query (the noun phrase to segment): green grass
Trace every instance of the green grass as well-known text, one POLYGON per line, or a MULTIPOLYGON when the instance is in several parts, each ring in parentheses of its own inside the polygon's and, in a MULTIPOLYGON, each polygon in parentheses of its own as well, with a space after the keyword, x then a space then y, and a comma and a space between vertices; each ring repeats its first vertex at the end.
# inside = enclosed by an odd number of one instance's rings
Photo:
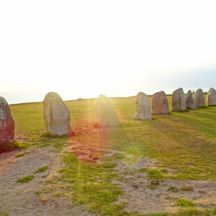
POLYGON ((187 199, 178 199, 176 203, 176 206, 181 207, 193 207, 194 206, 193 202, 187 199))
POLYGON ((148 168, 142 168, 138 170, 140 171, 138 172, 142 173, 146 173, 148 170, 148 168))
POLYGON ((150 179, 157 179, 157 180, 165 178, 164 177, 163 175, 159 170, 155 169, 149 169, 147 172, 147 177, 150 179))
POLYGON ((41 173, 45 172, 49 167, 48 165, 41 167, 37 169, 34 173, 34 174, 41 173))
POLYGON ((116 177, 116 173, 112 171, 115 165, 110 159, 105 162, 101 164, 94 164, 94 165, 77 160, 73 155, 69 154, 64 156, 64 160, 66 167, 61 170, 62 178, 66 180, 65 184, 67 185, 68 189, 73 191, 73 200, 78 204, 85 204, 93 211, 98 211, 102 215, 108 215, 113 216, 119 214, 119 205, 114 204, 117 200, 121 192, 115 185, 112 185, 111 180, 116 177))
POLYGON ((22 157, 27 154, 29 153, 26 152, 20 152, 22 153, 17 153, 16 156, 17 158, 22 157))
POLYGON ((33 180, 34 176, 32 175, 27 175, 29 176, 24 176, 18 179, 17 180, 16 182, 21 184, 31 182, 29 181, 33 180))
MULTIPOLYGON (((135 111, 135 97, 117 98, 110 99, 113 105, 119 118, 121 126, 109 130, 108 137, 108 148, 122 153, 110 159, 104 158, 101 164, 88 164, 78 161, 73 154, 68 154, 64 155, 65 168, 61 171, 62 180, 67 185, 69 192, 73 192, 72 198, 76 203, 86 205, 92 210, 98 212, 102 215, 121 215, 121 206, 114 204, 121 192, 116 186, 112 184, 112 179, 120 177, 113 171, 117 161, 123 161, 127 163, 135 163, 141 158, 146 156, 156 160, 159 166, 157 171, 141 170, 139 172, 146 172, 150 178, 162 179, 163 177, 182 180, 216 180, 216 107, 210 107, 187 112, 177 113, 176 112, 166 116, 154 116, 153 121, 133 121, 132 117, 135 111), (175 171, 174 173, 164 172, 167 168, 175 171)), ((36 147, 43 147, 52 145, 59 152, 67 145, 68 137, 56 138, 43 136, 46 132, 44 127, 43 116, 43 108, 42 103, 31 103, 27 104, 12 105, 11 108, 16 124, 16 133, 25 137, 24 141, 18 141, 27 148, 36 147)), ((71 114, 72 123, 72 127, 75 128, 82 122, 90 122, 95 120, 95 100, 91 99, 87 100, 83 99, 78 101, 70 101, 66 102, 71 114)), ((73 140, 81 141, 87 139, 91 142, 92 136, 83 136, 77 137, 72 137, 73 140)), ((212 215, 212 211, 205 214, 212 215)), ((181 215, 190 215, 188 212, 181 215)), ((191 215, 196 215, 191 210, 191 215)), ((101 143, 105 139, 101 137, 101 143)), ((202 211, 199 215, 205 215, 202 211)), ((169 104, 171 99, 169 96, 169 104)))
MULTIPOLYGON (((178 174, 172 178, 183 179, 216 179, 216 168, 212 165, 216 163, 216 127, 215 123, 216 119, 216 107, 212 107, 181 113, 173 113, 168 116, 156 116, 154 120, 150 121, 133 121, 132 118, 135 108, 135 98, 111 99, 121 122, 121 127, 111 132, 111 138, 119 137, 119 142, 125 144, 121 145, 112 145, 114 149, 122 151, 135 157, 148 156, 157 159, 162 167, 169 167, 175 169, 178 174)), ((41 103, 14 105, 11 107, 16 123, 16 127, 17 133, 23 134, 29 139, 28 146, 44 146, 52 144, 60 150, 66 144, 67 138, 61 138, 57 139, 42 136, 45 132, 43 120, 42 105, 41 103)), ((76 127, 79 121, 86 118, 90 119, 94 119, 94 100, 82 100, 80 101, 69 101, 67 104, 71 112, 73 126, 76 127)))

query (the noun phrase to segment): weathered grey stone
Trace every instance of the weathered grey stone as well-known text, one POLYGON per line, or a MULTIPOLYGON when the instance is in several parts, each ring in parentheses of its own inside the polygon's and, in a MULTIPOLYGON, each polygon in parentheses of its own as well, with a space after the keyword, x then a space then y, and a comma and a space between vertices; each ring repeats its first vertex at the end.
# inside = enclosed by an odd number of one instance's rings
POLYGON ((196 104, 195 106, 193 95, 191 91, 189 90, 186 95, 185 98, 185 104, 187 109, 193 109, 191 110, 196 109, 196 104))
POLYGON ((205 106, 205 101, 204 94, 202 90, 203 89, 199 89, 195 92, 194 97, 194 102, 197 108, 200 108, 205 106))
POLYGON ((13 141, 14 137, 14 132, 15 126, 13 118, 11 114, 11 111, 9 106, 6 100, 2 97, 0 97, 0 145, 8 143, 12 141, 13 141))
POLYGON ((153 114, 160 115, 165 115, 169 113, 169 107, 167 97, 164 91, 162 91, 155 93, 152 97, 152 106, 153 114))
POLYGON ((61 98, 57 93, 53 92, 49 92, 45 97, 43 102, 44 108, 44 116, 45 124, 47 131, 50 135, 54 135, 58 136, 69 135, 71 131, 70 118, 70 114, 68 109, 65 104, 61 98))
POLYGON ((96 102, 96 115, 97 121, 101 124, 103 124, 109 127, 118 126, 119 126, 119 121, 116 113, 109 100, 106 96, 102 95, 100 95, 96 102))
POLYGON ((179 112, 184 111, 186 110, 185 103, 185 97, 184 92, 182 88, 178 88, 180 89, 175 90, 172 95, 172 110, 175 112, 179 112))
POLYGON ((214 88, 210 88, 210 89, 208 93, 207 98, 208 106, 215 106, 216 104, 216 90, 214 88))
POLYGON ((142 92, 139 92, 136 99, 136 111, 133 118, 135 120, 151 120, 152 118, 149 102, 148 96, 142 92))

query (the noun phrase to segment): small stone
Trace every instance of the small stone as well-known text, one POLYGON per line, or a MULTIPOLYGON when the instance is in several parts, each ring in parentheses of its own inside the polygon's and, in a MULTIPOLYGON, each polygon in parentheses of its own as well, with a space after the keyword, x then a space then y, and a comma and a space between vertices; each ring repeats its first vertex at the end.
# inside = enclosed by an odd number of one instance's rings
POLYGON ((181 186, 181 191, 188 192, 193 192, 194 190, 194 188, 190 186, 183 186, 182 188, 181 186))
POLYGON ((133 184, 132 187, 137 190, 138 189, 138 185, 133 184))
POLYGON ((178 192, 178 188, 173 186, 172 186, 170 187, 169 187, 167 191, 169 192, 173 192, 174 193, 178 192))
POLYGON ((160 181, 158 180, 152 180, 151 183, 151 185, 159 185, 160 183, 160 181))
POLYGON ((201 194, 205 195, 206 193, 207 195, 207 192, 202 190, 197 191, 201 194))

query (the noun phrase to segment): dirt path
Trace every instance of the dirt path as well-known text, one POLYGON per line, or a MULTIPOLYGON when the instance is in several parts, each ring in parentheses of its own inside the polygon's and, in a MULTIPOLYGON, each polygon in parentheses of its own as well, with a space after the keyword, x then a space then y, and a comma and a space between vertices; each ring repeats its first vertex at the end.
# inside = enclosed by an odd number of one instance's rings
POLYGON ((4 212, 11 216, 56 216, 61 215, 67 216, 71 215, 78 216, 91 216, 94 215, 89 213, 80 207, 72 206, 71 202, 65 198, 58 198, 51 194, 48 195, 45 201, 40 197, 37 193, 44 184, 50 175, 52 175, 52 171, 57 168, 56 167, 57 154, 54 148, 50 147, 43 148, 33 149, 27 154, 26 154, 21 157, 15 157, 17 152, 5 153, 0 155, 0 163, 2 168, 0 174, 0 216, 4 212), (34 178, 30 182, 26 183, 17 183, 17 179, 18 179, 24 176, 28 176, 30 175, 34 175, 34 178), (33 173, 40 168, 45 166, 49 167, 46 171, 39 173, 33 173))
POLYGON ((13 163, 15 163, 17 159, 16 155, 19 153, 19 150, 14 150, 16 151, 7 152, 0 154, 0 175, 4 173, 6 169, 7 170, 13 163))
MULTIPOLYGON (((56 172, 62 165, 59 159, 59 155, 52 146, 32 149, 24 154, 20 151, 16 151, 0 154, 0 216, 4 212, 11 216, 78 216, 95 216, 82 207, 73 206, 70 200, 65 197, 58 197, 53 194, 59 190, 48 183, 48 187, 51 186, 51 192, 44 192, 42 197, 40 193, 49 179, 55 178, 56 172), (35 177, 28 183, 17 183, 17 180, 25 176, 33 176, 35 177), (48 168, 43 172, 35 173, 38 169, 44 167, 48 168)), ((179 199, 187 199, 192 201, 197 209, 210 209, 216 207, 216 182, 204 181, 193 181, 163 180, 155 181, 148 179, 146 171, 140 172, 141 170, 157 168, 157 162, 146 157, 141 159, 138 163, 132 164, 126 164, 122 161, 118 161, 115 170, 121 177, 121 180, 113 180, 113 183, 122 189, 123 194, 119 199, 119 203, 126 203, 124 210, 129 213, 136 212, 143 214, 167 212, 174 212, 178 210, 175 202, 179 199)), ((87 138, 88 143, 82 140, 78 141, 70 140, 67 150, 71 151, 77 155, 78 159, 85 160, 90 159, 90 163, 95 156, 98 159, 104 155, 108 156, 114 154, 120 154, 124 153, 109 149, 107 143, 103 146, 104 140, 99 136, 87 138)), ((97 135, 102 130, 104 135, 104 129, 96 128, 97 135)), ((172 172, 172 170, 167 169, 168 172, 172 172)), ((88 127, 85 131, 89 131, 88 127)), ((106 141, 109 140, 105 136, 106 141)))
POLYGON ((212 209, 216 207, 216 181, 193 181, 189 180, 185 181, 173 180, 156 180, 148 179, 146 172, 140 172, 140 169, 147 169, 156 168, 156 163, 148 158, 144 158, 136 164, 132 165, 125 164, 120 162, 116 168, 116 170, 122 177, 121 181, 115 179, 112 183, 118 186, 123 190, 124 194, 123 196, 119 198, 119 203, 123 202, 127 204, 126 205, 124 211, 129 213, 136 212, 143 214, 160 213, 171 212, 175 212, 180 209, 176 205, 176 201, 179 199, 186 199, 190 200, 194 203, 194 207, 201 209, 212 209))

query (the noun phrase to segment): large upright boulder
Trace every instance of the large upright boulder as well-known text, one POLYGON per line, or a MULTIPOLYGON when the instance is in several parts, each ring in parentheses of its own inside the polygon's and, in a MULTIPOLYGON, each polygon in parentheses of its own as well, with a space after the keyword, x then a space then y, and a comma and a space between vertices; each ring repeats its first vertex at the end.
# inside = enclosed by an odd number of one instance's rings
POLYGON ((207 96, 207 100, 208 106, 215 106, 216 104, 216 90, 214 88, 210 88, 210 89, 207 96))
POLYGON ((119 126, 119 120, 115 111, 109 100, 106 96, 102 95, 100 95, 98 99, 96 101, 96 116, 97 120, 99 123, 109 127, 112 127, 119 126))
POLYGON ((160 115, 164 115, 169 114, 169 107, 167 97, 164 91, 162 91, 155 93, 152 97, 152 106, 153 114, 160 115))
POLYGON ((175 112, 179 112, 184 111, 186 110, 185 103, 185 97, 184 92, 182 88, 178 88, 180 89, 175 90, 172 95, 172 110, 175 112))
POLYGON ((135 119, 133 120, 151 120, 152 118, 149 102, 148 96, 142 92, 139 92, 136 99, 136 111, 133 118, 135 119))
POLYGON ((195 106, 193 95, 191 91, 189 90, 186 95, 185 98, 185 105, 187 109, 191 109, 192 110, 196 109, 196 104, 195 106))
POLYGON ((11 111, 9 106, 6 100, 2 97, 0 97, 0 150, 2 146, 2 145, 6 144, 12 141, 13 141, 14 137, 14 132, 15 126, 13 118, 11 114, 11 111))
POLYGON ((202 89, 199 89, 195 92, 194 97, 194 101, 197 108, 200 108, 205 106, 205 101, 204 94, 202 89))
POLYGON ((44 109, 44 118, 45 124, 47 131, 50 135, 58 136, 69 135, 71 131, 70 120, 70 114, 68 109, 65 104, 61 98, 57 93, 53 92, 49 92, 45 97, 43 101, 44 109))

